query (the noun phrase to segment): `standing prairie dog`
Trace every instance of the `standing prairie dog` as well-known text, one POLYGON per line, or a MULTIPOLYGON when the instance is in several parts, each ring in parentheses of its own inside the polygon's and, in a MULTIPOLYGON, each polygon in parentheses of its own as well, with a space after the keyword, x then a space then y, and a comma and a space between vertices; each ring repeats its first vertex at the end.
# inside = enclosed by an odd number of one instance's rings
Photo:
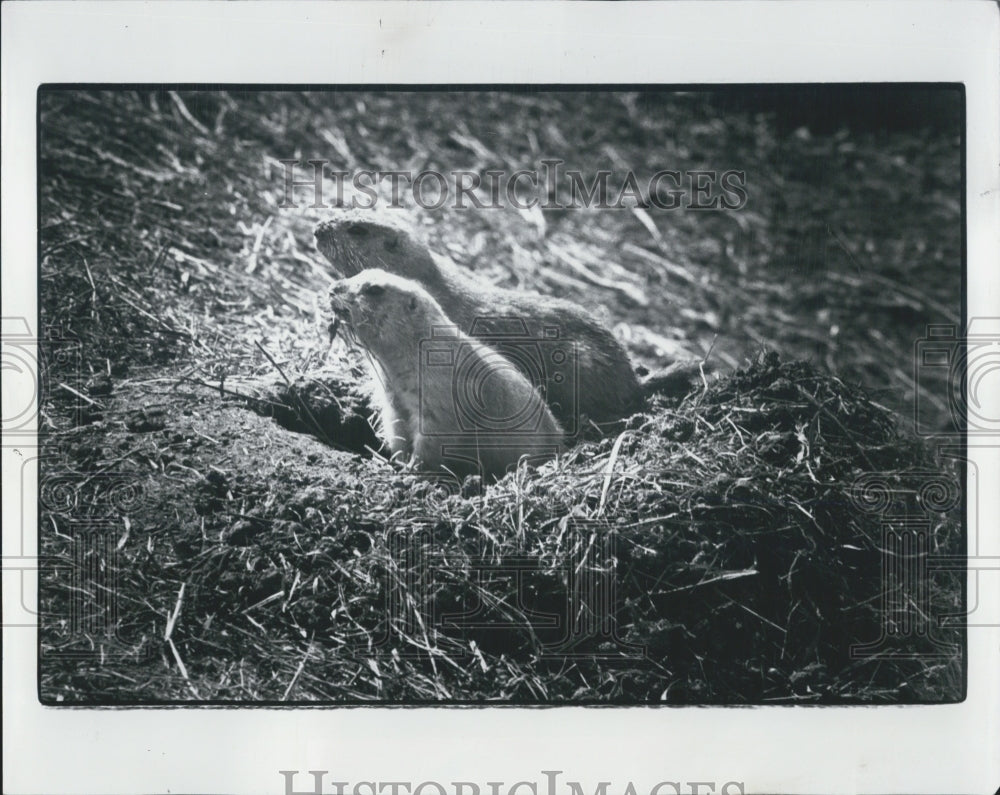
POLYGON ((350 277, 366 268, 381 268, 390 273, 418 282, 438 302, 445 313, 463 332, 495 346, 508 336, 512 340, 520 334, 530 341, 537 341, 541 356, 532 357, 544 366, 544 397, 553 413, 571 437, 579 431, 584 417, 600 424, 615 421, 643 408, 645 393, 622 346, 595 317, 571 302, 549 296, 496 287, 473 276, 446 258, 434 254, 403 226, 371 212, 347 210, 319 224, 314 231, 318 248, 338 270, 350 277), (559 351, 571 358, 553 362, 547 355, 558 356, 559 351))
POLYGON ((330 301, 336 317, 345 324, 351 336, 370 354, 376 393, 381 408, 382 430, 391 452, 412 458, 422 468, 448 470, 459 476, 471 474, 499 477, 524 456, 537 460, 554 455, 561 449, 563 430, 531 382, 498 351, 458 330, 435 299, 417 283, 380 269, 368 269, 334 284, 330 301))

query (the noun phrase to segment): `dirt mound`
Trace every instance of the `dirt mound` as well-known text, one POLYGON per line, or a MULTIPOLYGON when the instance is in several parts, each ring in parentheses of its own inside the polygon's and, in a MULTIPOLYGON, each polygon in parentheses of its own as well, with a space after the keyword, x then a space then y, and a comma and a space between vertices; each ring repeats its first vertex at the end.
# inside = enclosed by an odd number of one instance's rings
MULTIPOLYGON (((202 698, 426 701, 499 699, 522 702, 601 701, 692 703, 906 701, 942 693, 957 699, 960 676, 954 656, 947 665, 931 664, 944 642, 938 632, 905 641, 906 657, 886 649, 857 653, 884 635, 888 545, 885 513, 870 510, 870 493, 859 486, 872 472, 901 484, 942 470, 920 443, 897 432, 893 416, 852 387, 800 363, 782 364, 773 353, 685 398, 633 417, 619 436, 579 446, 538 470, 523 467, 492 487, 400 472, 376 460, 337 454, 336 467, 309 437, 298 438, 312 453, 260 460, 256 473, 205 468, 189 506, 175 506, 167 553, 143 555, 141 565, 118 573, 169 611, 183 584, 173 639, 202 698), (231 672, 236 659, 244 673, 238 688, 231 672)), ((911 499, 908 508, 929 517, 935 555, 962 551, 958 501, 919 506, 911 499)), ((925 606, 934 616, 954 611, 960 603, 960 580, 934 576, 925 606)), ((163 516, 170 493, 151 494, 150 513, 163 516)), ((122 683, 105 683, 126 701, 143 696, 122 683)))

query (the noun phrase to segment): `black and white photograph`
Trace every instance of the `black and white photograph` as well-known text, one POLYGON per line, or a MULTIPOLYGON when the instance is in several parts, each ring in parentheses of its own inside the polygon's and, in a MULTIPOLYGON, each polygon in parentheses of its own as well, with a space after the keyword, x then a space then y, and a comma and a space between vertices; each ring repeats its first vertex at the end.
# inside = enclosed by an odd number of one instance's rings
POLYGON ((46 381, 41 404, 40 553, 40 696, 45 703, 276 702, 730 704, 951 702, 963 698, 963 577, 962 460, 934 445, 962 427, 965 406, 951 393, 962 335, 962 89, 953 85, 684 87, 293 90, 43 86, 39 93, 39 285, 46 381))
POLYGON ((286 25, 274 3, 153 3, 145 17, 120 5, 6 4, 3 19, 39 40, 37 64, 22 39, 5 32, 3 241, 4 671, 6 792, 237 791, 362 795, 635 795, 677 793, 976 791, 998 769, 981 754, 982 737, 996 737, 997 441, 1000 436, 1000 308, 996 301, 998 76, 982 66, 1000 56, 1000 15, 992 3, 952 3, 981 25, 963 46, 938 2, 887 28, 885 7, 809 4, 540 3, 534 22, 521 3, 289 3, 286 25), (28 763, 49 735, 61 772, 28 763), (103 56, 77 70, 66 67, 104 40, 103 56), (16 78, 14 58, 36 64, 16 78))

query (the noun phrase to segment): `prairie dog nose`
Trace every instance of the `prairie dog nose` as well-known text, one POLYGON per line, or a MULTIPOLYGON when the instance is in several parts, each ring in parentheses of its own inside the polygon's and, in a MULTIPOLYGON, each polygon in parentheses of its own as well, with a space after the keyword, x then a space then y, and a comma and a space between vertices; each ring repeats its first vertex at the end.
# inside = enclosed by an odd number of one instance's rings
POLYGON ((349 286, 341 281, 333 284, 329 293, 329 299, 331 307, 336 314, 340 314, 347 311, 350 300, 349 286))

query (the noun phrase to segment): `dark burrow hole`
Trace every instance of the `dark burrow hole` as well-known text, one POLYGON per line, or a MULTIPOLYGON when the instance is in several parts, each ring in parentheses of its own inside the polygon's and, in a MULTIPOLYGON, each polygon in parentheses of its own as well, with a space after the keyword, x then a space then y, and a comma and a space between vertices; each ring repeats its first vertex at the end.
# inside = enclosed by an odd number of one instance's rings
POLYGON ((274 419, 281 427, 294 432, 309 434, 330 447, 370 458, 373 451, 382 451, 383 443, 372 427, 370 420, 373 413, 367 397, 357 384, 328 373, 314 373, 307 376, 300 376, 289 383, 283 380, 254 385, 251 389, 241 389, 250 408, 257 413, 274 419))

